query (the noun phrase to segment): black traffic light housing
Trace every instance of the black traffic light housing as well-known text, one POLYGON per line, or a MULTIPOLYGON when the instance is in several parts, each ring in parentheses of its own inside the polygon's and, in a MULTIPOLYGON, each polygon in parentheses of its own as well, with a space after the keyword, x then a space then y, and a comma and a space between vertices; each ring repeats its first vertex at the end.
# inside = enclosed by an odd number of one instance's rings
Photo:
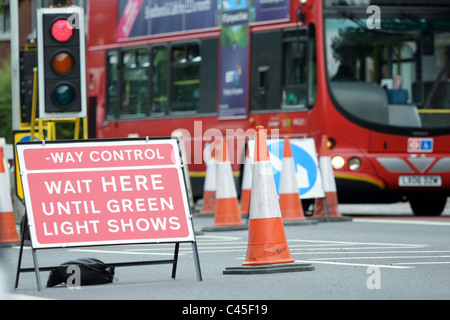
POLYGON ((82 8, 74 6, 63 8, 43 8, 38 10, 37 17, 38 74, 39 84, 39 113, 41 118, 59 118, 86 117, 86 68, 85 45, 84 12, 82 8))
MULTIPOLYGON (((34 77, 34 70, 37 66, 37 54, 36 50, 31 49, 26 49, 20 52, 20 93, 21 115, 21 123, 30 123, 32 116, 33 93, 34 77)), ((39 109, 36 113, 36 118, 38 118, 39 109)))

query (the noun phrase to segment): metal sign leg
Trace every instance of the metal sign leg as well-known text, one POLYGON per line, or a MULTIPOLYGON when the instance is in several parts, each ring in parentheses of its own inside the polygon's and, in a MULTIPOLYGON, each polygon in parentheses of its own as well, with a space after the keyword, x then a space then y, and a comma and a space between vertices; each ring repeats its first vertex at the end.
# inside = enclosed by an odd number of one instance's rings
POLYGON ((38 289, 38 291, 41 291, 42 289, 40 275, 39 268, 38 264, 37 257, 36 249, 32 249, 33 260, 34 264, 36 278, 38 289))
POLYGON ((15 289, 17 289, 19 280, 19 274, 20 276, 22 257, 23 251, 24 241, 28 234, 28 231, 27 214, 25 209, 24 216, 22 222, 21 242, 19 252, 18 262, 16 274, 15 285, 15 289))
POLYGON ((199 258, 198 254, 197 245, 195 241, 193 242, 192 243, 192 248, 194 259, 195 266, 196 270, 197 279, 198 281, 202 281, 202 277, 201 272, 199 258))
MULTIPOLYGON (((24 218, 22 222, 21 243, 19 251, 18 263, 17 268, 15 282, 15 289, 19 288, 18 287, 20 272, 26 270, 21 268, 22 259, 23 253, 24 242, 29 233, 28 220, 26 211, 25 209, 24 218)), ((41 292, 42 288, 41 282, 36 249, 32 249, 32 254, 34 265, 34 269, 36 277, 37 285, 39 292, 40 290, 41 292)))
POLYGON ((179 242, 175 243, 174 257, 172 271, 172 279, 175 279, 177 266, 178 258, 179 246, 179 242))

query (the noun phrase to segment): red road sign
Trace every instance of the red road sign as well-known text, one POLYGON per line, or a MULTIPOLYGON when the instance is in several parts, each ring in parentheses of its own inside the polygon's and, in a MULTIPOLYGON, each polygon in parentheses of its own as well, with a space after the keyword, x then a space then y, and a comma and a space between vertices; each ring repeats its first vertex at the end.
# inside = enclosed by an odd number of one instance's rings
POLYGON ((33 248, 39 248, 130 243, 145 243, 195 241, 177 140, 171 139, 143 140, 113 140, 34 143, 17 144, 17 150, 33 248))

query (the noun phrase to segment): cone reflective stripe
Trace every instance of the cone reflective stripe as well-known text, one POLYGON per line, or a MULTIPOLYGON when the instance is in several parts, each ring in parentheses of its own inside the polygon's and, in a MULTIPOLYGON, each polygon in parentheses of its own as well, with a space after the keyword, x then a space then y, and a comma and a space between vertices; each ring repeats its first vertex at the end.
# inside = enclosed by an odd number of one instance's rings
POLYGON ((222 142, 217 163, 217 175, 216 198, 215 221, 213 226, 222 226, 243 225, 244 223, 241 217, 238 204, 236 188, 235 185, 230 161, 228 155, 226 139, 223 139, 222 142))
POLYGON ((241 190, 241 214, 248 214, 249 212, 250 202, 251 192, 252 174, 251 169, 252 171, 252 166, 251 166, 248 148, 246 150, 246 154, 243 172, 243 176, 241 190))
POLYGON ((327 218, 327 206, 328 210, 329 218, 342 218, 342 216, 339 212, 338 205, 337 191, 334 176, 333 170, 329 153, 328 144, 327 146, 328 138, 325 134, 322 137, 321 143, 320 160, 319 158, 320 167, 323 179, 323 185, 325 194, 325 198, 319 198, 315 200, 314 213, 312 217, 315 218, 327 218))
POLYGON ((216 175, 217 167, 217 162, 215 154, 215 146, 214 142, 209 145, 208 149, 210 150, 210 155, 207 157, 205 157, 206 170, 206 174, 204 183, 203 200, 202 210, 201 208, 200 214, 214 214, 215 210, 216 202, 216 187, 217 179, 216 175))
POLYGON ((254 162, 253 160, 252 182, 249 221, 249 231, 247 252, 244 266, 255 265, 285 263, 296 261, 291 257, 286 238, 272 170, 264 129, 262 126, 258 126, 256 136, 254 162))
POLYGON ((10 194, 10 189, 8 177, 5 170, 3 153, 3 149, 0 147, 0 244, 4 243, 4 244, 20 242, 17 232, 14 218, 12 202, 10 194))
POLYGON ((213 162, 206 164, 206 174, 203 195, 203 204, 201 209, 200 214, 214 214, 216 201, 216 163, 214 159, 213 162))
POLYGON ((306 220, 301 202, 298 184, 297 185, 295 165, 290 145, 290 141, 289 137, 285 137, 282 164, 282 168, 279 186, 279 200, 280 208, 283 220, 306 220))
POLYGON ((321 172, 323 176, 323 187, 325 192, 337 192, 336 184, 335 182, 333 169, 331 163, 331 159, 329 153, 328 145, 327 144, 328 140, 327 136, 323 136, 321 143, 321 152, 319 161, 321 172))

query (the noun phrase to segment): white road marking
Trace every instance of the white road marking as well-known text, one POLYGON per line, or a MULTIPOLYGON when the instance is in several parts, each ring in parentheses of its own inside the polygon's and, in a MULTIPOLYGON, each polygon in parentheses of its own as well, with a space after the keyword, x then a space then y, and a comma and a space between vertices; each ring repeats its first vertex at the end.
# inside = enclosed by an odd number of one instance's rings
MULTIPOLYGON (((334 251, 322 252, 305 252, 302 254, 309 255, 320 255, 337 254, 335 255, 344 254, 346 255, 351 254, 388 254, 409 253, 450 253, 450 250, 438 250, 420 251, 416 251, 410 250, 412 251, 362 251, 364 252, 358 251, 353 252, 351 251, 346 251, 338 252, 334 251)), ((352 248, 352 250, 354 249, 356 248, 352 248)), ((290 250, 291 252, 294 250, 290 250)))
POLYGON ((400 266, 388 265, 372 264, 352 263, 329 262, 313 260, 295 260, 296 262, 305 263, 311 263, 326 264, 337 265, 352 266, 371 267, 385 268, 398 269, 406 269, 413 268, 415 267, 400 266))
POLYGON ((434 262, 413 262, 397 263, 393 263, 396 265, 416 265, 433 264, 450 264, 450 261, 436 261, 434 262))
POLYGON ((344 260, 365 259, 412 259, 433 258, 450 258, 450 256, 443 255, 441 256, 373 256, 353 257, 339 257, 315 258, 315 260, 344 260))
MULTIPOLYGON (((374 267, 396 269, 406 269, 415 268, 415 265, 428 264, 446 264, 450 263, 446 261, 428 262, 398 262, 397 260, 409 259, 445 259, 450 258, 446 253, 450 253, 450 250, 424 250, 430 245, 420 244, 410 244, 367 242, 358 242, 323 240, 291 239, 287 241, 292 255, 299 257, 311 257, 311 259, 301 260, 295 260, 298 262, 347 266, 374 267), (356 262, 358 260, 372 260, 375 259, 395 259, 397 261, 389 265, 383 264, 364 263, 356 262), (344 262, 345 259, 350 262, 344 262)), ((201 236, 197 238, 197 249, 200 254, 209 253, 215 253, 236 252, 240 253, 240 257, 235 257, 235 259, 244 260, 248 244, 242 237, 210 236, 201 236)), ((156 255, 173 256, 174 244, 153 244, 148 247, 137 246, 135 247, 130 246, 124 247, 124 250, 104 250, 88 248, 68 249, 72 251, 100 253, 106 253, 136 255, 156 255)), ((179 255, 188 255, 192 254, 192 248, 181 242, 179 255)))
POLYGON ((375 219, 367 218, 353 218, 354 223, 355 222, 374 223, 379 223, 400 224, 406 224, 423 225, 444 226, 450 226, 450 222, 438 221, 413 220, 393 219, 383 219, 373 218, 375 219))

